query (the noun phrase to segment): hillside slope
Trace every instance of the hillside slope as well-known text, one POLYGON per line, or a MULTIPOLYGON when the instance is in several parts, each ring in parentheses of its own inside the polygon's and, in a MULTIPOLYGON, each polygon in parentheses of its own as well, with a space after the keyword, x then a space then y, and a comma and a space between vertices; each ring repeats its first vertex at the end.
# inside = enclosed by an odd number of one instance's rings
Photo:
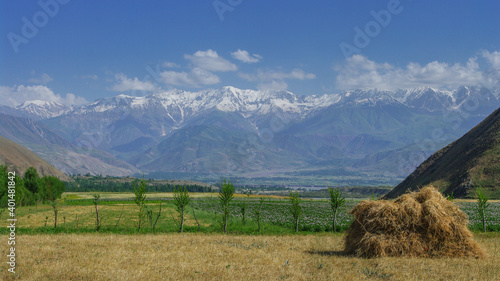
POLYGON ((437 187, 446 195, 452 194, 456 197, 474 197, 473 189, 482 186, 492 199, 500 196, 500 107, 461 138, 452 143, 435 153, 425 161, 408 177, 385 196, 387 198, 394 198, 404 193, 409 190, 415 190, 423 186, 431 184, 437 187))
POLYGON ((64 181, 72 181, 72 179, 48 163, 37 155, 21 145, 14 142, 10 140, 0 136, 0 164, 4 165, 6 164, 10 167, 12 167, 21 177, 27 168, 32 167, 36 168, 38 172, 41 176, 50 175, 55 176, 64 181))
POLYGON ((47 127, 39 122, 32 120, 28 118, 16 117, 0 113, 0 135, 26 147, 44 159, 59 170, 67 174, 99 174, 115 176, 124 176, 140 172, 137 168, 122 160, 116 158, 109 153, 95 148, 94 143, 86 140, 73 144, 62 138, 47 127))

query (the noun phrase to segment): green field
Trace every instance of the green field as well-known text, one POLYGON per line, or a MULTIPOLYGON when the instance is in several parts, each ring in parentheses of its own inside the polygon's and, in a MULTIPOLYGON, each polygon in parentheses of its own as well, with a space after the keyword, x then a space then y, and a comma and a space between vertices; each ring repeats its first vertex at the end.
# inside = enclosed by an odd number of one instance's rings
MULTIPOLYGON (((54 214, 52 206, 44 204, 20 207, 16 209, 17 226, 20 233, 46 233, 63 232, 67 233, 96 232, 96 215, 91 193, 79 192, 64 193, 57 203, 58 213, 57 226, 54 230, 54 214)), ((260 197, 235 194, 235 198, 232 202, 228 231, 233 234, 260 234, 277 235, 294 233, 293 224, 293 219, 289 211, 289 201, 286 197, 270 196, 264 197, 264 201, 261 207, 261 229, 259 233, 256 212, 259 207, 260 197), (244 208, 244 222, 242 208, 244 208)), ((127 234, 138 232, 138 206, 133 203, 133 193, 102 193, 98 204, 101 226, 100 232, 122 233, 127 234)), ((187 214, 184 231, 189 232, 216 233, 221 231, 221 213, 218 200, 217 193, 193 193, 191 202, 187 209, 187 214)), ((153 222, 146 217, 140 233, 165 232, 178 232, 178 214, 173 203, 173 193, 148 193, 146 204, 153 214, 153 222), (161 212, 153 231, 153 225, 161 205, 161 212)), ((319 200, 303 199, 301 204, 303 211, 299 224, 299 233, 305 234, 332 231, 332 217, 330 205, 328 200, 319 200)), ((454 200, 456 204, 469 216, 471 230, 480 230, 480 223, 475 206, 475 202, 471 200, 454 200)), ((495 201, 491 203, 487 211, 487 226, 489 231, 500 231, 500 202, 495 201)), ((341 211, 339 218, 340 231, 345 230, 350 224, 352 219, 349 212, 361 199, 348 199, 346 205, 341 211)), ((6 219, 9 213, 4 210, 0 219, 6 219)), ((6 233, 7 229, 2 229, 0 232, 6 233)))

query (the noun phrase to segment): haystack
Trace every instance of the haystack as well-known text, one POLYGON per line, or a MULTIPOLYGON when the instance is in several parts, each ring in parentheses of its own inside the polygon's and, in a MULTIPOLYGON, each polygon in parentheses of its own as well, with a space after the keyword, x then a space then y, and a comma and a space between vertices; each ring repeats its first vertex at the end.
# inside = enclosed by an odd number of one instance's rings
POLYGON ((345 243, 345 249, 347 253, 363 257, 405 256, 410 257, 472 257, 481 258, 485 257, 485 253, 473 239, 473 235, 467 228, 468 218, 460 209, 451 202, 443 197, 440 192, 430 185, 417 192, 408 193, 401 196, 393 202, 389 201, 362 201, 352 211, 354 220, 347 232, 345 243))

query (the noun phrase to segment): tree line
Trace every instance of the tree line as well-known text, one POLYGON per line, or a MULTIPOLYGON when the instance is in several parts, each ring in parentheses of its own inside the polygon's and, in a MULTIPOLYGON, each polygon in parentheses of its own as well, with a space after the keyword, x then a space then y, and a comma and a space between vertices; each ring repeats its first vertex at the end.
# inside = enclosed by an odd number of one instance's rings
MULTIPOLYGON (((54 202, 56 199, 60 198, 65 189, 65 184, 55 176, 46 176, 40 177, 37 170, 33 167, 29 167, 22 176, 16 173, 14 181, 15 183, 15 197, 17 206, 21 206, 34 205, 40 203, 54 202)), ((0 207, 2 208, 7 207, 9 193, 8 192, 8 172, 14 170, 5 165, 0 165, 0 207)))
MULTIPOLYGON (((139 179, 129 182, 118 181, 113 178, 109 178, 100 176, 88 177, 77 177, 73 177, 74 182, 66 182, 66 192, 128 192, 133 191, 133 187, 141 181, 139 179)), ((176 188, 176 185, 150 179, 145 181, 149 192, 174 192, 176 188)), ((214 192, 210 186, 195 185, 187 185, 185 186, 189 192, 214 192)))

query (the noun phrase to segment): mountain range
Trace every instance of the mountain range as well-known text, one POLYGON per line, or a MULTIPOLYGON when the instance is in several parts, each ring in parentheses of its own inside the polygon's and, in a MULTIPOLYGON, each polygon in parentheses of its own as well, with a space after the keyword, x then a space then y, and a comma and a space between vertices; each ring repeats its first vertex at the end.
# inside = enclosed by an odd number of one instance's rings
POLYGON ((289 185, 371 185, 396 184, 409 174, 431 154, 460 137, 477 124, 500 105, 500 91, 477 87, 463 86, 450 92, 429 88, 390 90, 356 90, 333 94, 297 96, 287 91, 266 91, 244 90, 228 86, 219 89, 194 92, 175 90, 138 97, 125 95, 103 98, 83 106, 69 107, 52 102, 31 101, 17 107, 0 106, 0 135, 11 139, 29 148, 56 167, 69 174, 88 173, 93 174, 124 175, 141 173, 174 173, 188 177, 201 175, 238 177, 247 184, 269 184, 279 182, 289 185))

